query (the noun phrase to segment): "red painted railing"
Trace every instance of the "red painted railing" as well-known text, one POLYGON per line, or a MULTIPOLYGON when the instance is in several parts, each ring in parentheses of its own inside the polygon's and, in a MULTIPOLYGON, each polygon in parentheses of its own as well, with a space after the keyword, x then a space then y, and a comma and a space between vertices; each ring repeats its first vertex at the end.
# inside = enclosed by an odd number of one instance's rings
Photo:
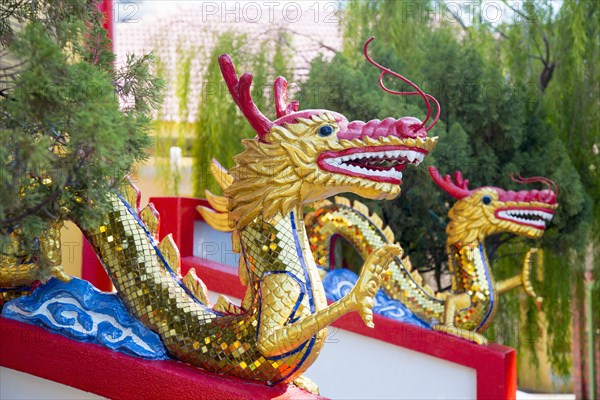
MULTIPOLYGON (((516 395, 516 353, 514 349, 495 344, 481 346, 456 337, 424 329, 380 316, 374 315, 375 329, 367 328, 356 313, 351 313, 344 316, 334 323, 335 327, 357 333, 362 335, 468 367, 476 370, 477 392, 477 399, 514 399, 516 395)), ((160 238, 172 232, 175 241, 179 247, 182 260, 182 275, 191 268, 195 268, 198 275, 210 289, 237 298, 243 298, 245 290, 239 281, 236 268, 198 257, 193 256, 194 236, 194 222, 203 219, 195 209, 199 205, 209 206, 205 200, 201 199, 174 197, 159 197, 150 199, 161 216, 160 238)), ((83 276, 107 276, 98 261, 91 263, 88 257, 84 259, 83 276)), ((90 251, 89 247, 84 252, 90 251)))
POLYGON ((0 366, 20 371, 112 399, 176 399, 180 400, 189 399, 320 399, 292 385, 279 385, 272 387, 240 379, 230 378, 200 370, 186 364, 174 361, 150 361, 113 351, 98 345, 74 341, 64 336, 52 333, 42 328, 0 317, 0 366))

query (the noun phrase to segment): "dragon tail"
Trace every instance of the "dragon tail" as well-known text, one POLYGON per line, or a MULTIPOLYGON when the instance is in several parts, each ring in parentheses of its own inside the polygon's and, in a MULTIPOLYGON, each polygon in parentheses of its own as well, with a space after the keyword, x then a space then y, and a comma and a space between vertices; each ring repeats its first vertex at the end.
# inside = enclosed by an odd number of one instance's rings
POLYGON ((180 253, 170 233, 159 242, 160 216, 151 203, 140 210, 140 191, 131 183, 122 190, 122 194, 114 193, 109 195, 111 206, 99 225, 88 228, 79 226, 101 261, 118 293, 132 314, 156 331, 164 322, 155 310, 150 313, 145 304, 187 303, 199 313, 210 313, 206 287, 191 269, 184 278, 180 273, 180 253), (154 301, 148 301, 151 296, 155 297, 154 301))

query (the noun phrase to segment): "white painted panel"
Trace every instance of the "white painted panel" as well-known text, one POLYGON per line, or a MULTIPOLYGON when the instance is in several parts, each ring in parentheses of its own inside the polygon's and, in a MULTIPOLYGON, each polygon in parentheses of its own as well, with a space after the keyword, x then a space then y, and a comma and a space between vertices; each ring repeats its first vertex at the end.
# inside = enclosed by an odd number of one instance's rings
POLYGON ((476 370, 361 335, 333 327, 329 333, 327 341, 318 359, 305 374, 319 385, 322 395, 335 399, 476 399, 476 370))
POLYGON ((212 261, 217 262, 237 268, 240 255, 233 252, 231 237, 231 233, 227 232, 221 232, 214 229, 203 221, 195 221, 194 226, 194 235, 193 256, 212 261))
POLYGON ((23 400, 70 399, 76 400, 83 399, 104 399, 102 397, 65 385, 41 378, 25 373, 4 367, 0 367, 0 399, 23 400))
MULTIPOLYGON (((476 399, 476 370, 467 367, 368 337, 334 327, 330 327, 326 343, 318 359, 307 371, 306 376, 316 382, 323 396, 336 399, 476 399)), ((209 290, 209 296, 214 304, 219 294, 209 290)), ((240 305, 240 299, 230 298, 233 303, 240 305)))

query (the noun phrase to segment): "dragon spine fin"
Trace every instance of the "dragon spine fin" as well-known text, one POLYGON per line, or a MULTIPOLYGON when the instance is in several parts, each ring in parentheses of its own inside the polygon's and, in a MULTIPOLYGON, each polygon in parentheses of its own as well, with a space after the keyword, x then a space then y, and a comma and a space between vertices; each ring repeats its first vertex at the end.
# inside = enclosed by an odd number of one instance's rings
POLYGON ((338 196, 335 196, 334 199, 334 203, 339 205, 343 205, 348 207, 352 207, 350 200, 349 200, 346 198, 338 196))
POLYGON ((226 212, 219 212, 203 206, 197 206, 196 209, 207 223, 211 227, 216 230, 224 232, 231 232, 234 230, 229 224, 229 214, 226 212))
POLYGON ((183 277, 182 282, 193 294, 200 302, 209 307, 211 306, 210 300, 208 294, 208 290, 206 286, 202 280, 198 277, 194 268, 190 268, 187 274, 183 277))
POLYGON ((370 211, 368 207, 364 204, 358 201, 354 201, 352 208, 359 212, 368 217, 370 217, 370 211))
POLYGON ((125 181, 119 191, 122 195, 125 200, 138 214, 140 210, 141 194, 140 190, 133 183, 130 177, 128 175, 125 179, 125 181))
POLYGON ((158 245, 159 252, 160 251, 170 267, 176 275, 180 276, 180 254, 177 246, 174 241, 172 234, 166 235, 158 245))
POLYGON ((143 223, 154 238, 158 241, 160 226, 160 216, 158 212, 152 203, 148 203, 142 210, 139 215, 143 223))
POLYGON ((207 190, 205 190, 205 194, 206 198, 209 203, 214 209, 215 210, 222 213, 227 213, 228 211, 228 202, 227 197, 214 195, 214 194, 207 190))
POLYGON ((314 210, 317 210, 324 207, 329 206, 333 204, 330 200, 325 199, 325 200, 316 201, 310 205, 314 210))
POLYGON ((233 177, 229 174, 228 170, 224 167, 215 159, 213 159, 210 166, 210 171, 212 175, 216 181, 223 190, 230 186, 233 182, 233 177))
POLYGON ((382 219, 380 218, 378 214, 374 213, 371 215, 370 216, 371 222, 381 230, 385 229, 384 228, 384 223, 382 219))
POLYGON ((382 232, 388 241, 390 243, 394 243, 395 239, 395 236, 393 232, 389 226, 386 226, 383 230, 382 232))

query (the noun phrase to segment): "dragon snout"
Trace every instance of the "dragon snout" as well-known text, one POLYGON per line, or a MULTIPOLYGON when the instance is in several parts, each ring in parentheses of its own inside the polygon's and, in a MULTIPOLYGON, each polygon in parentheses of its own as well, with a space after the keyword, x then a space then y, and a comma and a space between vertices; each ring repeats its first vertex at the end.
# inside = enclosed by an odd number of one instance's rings
POLYGON ((367 122, 359 121, 353 121, 348 124, 346 129, 342 130, 338 133, 338 138, 350 140, 357 139, 363 139, 367 137, 374 139, 378 139, 382 137, 394 136, 401 139, 418 138, 423 138, 427 137, 427 132, 419 119, 411 117, 405 117, 398 119, 389 117, 383 120, 375 119, 367 122))
MULTIPOLYGON (((556 204, 557 200, 557 196, 556 195, 552 190, 546 189, 545 190, 537 191, 537 194, 534 195, 534 201, 544 202, 545 203, 552 204, 556 204)), ((534 192, 536 191, 531 191, 534 192)))

